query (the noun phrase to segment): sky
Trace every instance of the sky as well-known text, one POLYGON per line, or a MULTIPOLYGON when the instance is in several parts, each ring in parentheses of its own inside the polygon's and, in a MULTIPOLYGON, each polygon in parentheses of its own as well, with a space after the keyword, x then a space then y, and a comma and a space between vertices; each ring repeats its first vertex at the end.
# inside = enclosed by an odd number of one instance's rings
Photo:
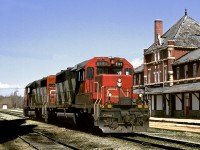
POLYGON ((154 39, 154 20, 159 19, 163 20, 163 32, 165 32, 177 22, 184 14, 186 8, 188 15, 200 23, 200 0, 169 0, 165 1, 155 0, 79 0, 0 0, 0 69, 0 95, 10 92, 18 88, 18 94, 23 95, 23 88, 29 83, 47 76, 55 74, 64 69, 74 66, 78 63, 92 58, 96 56, 104 56, 121 57, 125 58, 132 63, 135 68, 143 62, 143 50, 151 45, 154 39))

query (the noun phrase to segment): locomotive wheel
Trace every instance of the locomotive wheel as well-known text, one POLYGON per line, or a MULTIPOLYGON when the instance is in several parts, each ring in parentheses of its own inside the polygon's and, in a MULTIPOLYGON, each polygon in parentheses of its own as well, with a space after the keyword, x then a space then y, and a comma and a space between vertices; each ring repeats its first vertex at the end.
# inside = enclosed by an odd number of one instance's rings
POLYGON ((48 122, 54 122, 57 118, 56 114, 54 110, 50 110, 52 111, 48 111, 48 122))
POLYGON ((76 121, 78 126, 85 129, 92 131, 92 130, 94 127, 94 120, 92 116, 90 114, 86 113, 78 113, 78 115, 76 115, 76 121))
POLYGON ((35 109, 36 119, 38 120, 42 120, 42 110, 40 109, 35 109))
POLYGON ((24 108, 23 112, 25 117, 26 117, 30 116, 28 114, 28 109, 26 108, 24 108))

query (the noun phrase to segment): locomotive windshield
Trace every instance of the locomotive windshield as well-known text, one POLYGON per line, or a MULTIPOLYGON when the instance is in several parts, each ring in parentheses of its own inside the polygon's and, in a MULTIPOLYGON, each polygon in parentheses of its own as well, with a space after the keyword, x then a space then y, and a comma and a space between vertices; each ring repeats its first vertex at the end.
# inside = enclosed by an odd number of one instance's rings
POLYGON ((97 75, 102 74, 122 74, 122 68, 114 67, 116 68, 111 67, 113 68, 108 67, 110 68, 106 67, 98 67, 97 70, 97 75))

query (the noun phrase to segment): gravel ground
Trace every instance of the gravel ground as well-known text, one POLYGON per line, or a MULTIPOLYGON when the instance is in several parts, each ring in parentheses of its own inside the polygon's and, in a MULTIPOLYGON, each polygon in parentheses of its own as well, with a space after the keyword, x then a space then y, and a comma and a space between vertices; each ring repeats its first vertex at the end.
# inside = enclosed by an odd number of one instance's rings
MULTIPOLYGON (((99 150, 97 149, 106 150, 133 150, 138 149, 136 150, 145 149, 150 149, 150 148, 126 141, 125 141, 108 136, 104 136, 104 137, 94 135, 80 131, 69 129, 63 127, 59 127, 55 125, 48 124, 31 120, 27 120, 20 126, 29 126, 33 127, 34 125, 34 130, 36 130, 46 134, 64 143, 70 144, 74 146, 78 146, 81 149, 86 150, 90 149, 99 150)), ((20 139, 16 138, 9 141, 3 142, 5 143, 0 144, 0 150, 3 149, 22 150, 27 149, 31 149, 31 147, 30 147, 20 139)), ((3 115, 3 117, 8 120, 15 120, 20 118, 18 117, 7 115, 3 115)), ((3 114, 0 114, 1 117, 2 115, 3 114)))
POLYGON ((29 146, 29 144, 22 142, 23 141, 19 138, 17 138, 15 139, 10 141, 0 144, 0 150, 35 150, 35 149, 29 146))
POLYGON ((200 134, 200 126, 198 125, 194 125, 180 124, 176 123, 160 122, 153 122, 151 121, 149 125, 151 128, 165 129, 169 130, 184 131, 198 133, 200 134))
POLYGON ((196 142, 198 143, 200 140, 200 126, 188 125, 172 123, 158 122, 150 122, 150 128, 148 130, 149 132, 157 134, 155 135, 157 136, 166 137, 174 139, 183 140, 183 141, 196 142))

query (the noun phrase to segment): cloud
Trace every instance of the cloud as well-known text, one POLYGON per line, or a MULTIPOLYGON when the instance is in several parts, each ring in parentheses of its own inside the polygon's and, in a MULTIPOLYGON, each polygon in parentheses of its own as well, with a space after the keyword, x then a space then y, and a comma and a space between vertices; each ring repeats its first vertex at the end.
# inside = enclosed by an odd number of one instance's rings
POLYGON ((10 88, 10 85, 9 84, 5 84, 0 82, 0 88, 10 88))
POLYGON ((142 63, 143 65, 143 58, 134 58, 133 62, 132 60, 131 63, 133 66, 135 68, 141 65, 142 63))
POLYGON ((18 85, 10 85, 5 83, 1 83, 0 81, 0 88, 22 88, 18 85))
POLYGON ((16 85, 12 85, 0 82, 0 95, 7 96, 11 95, 12 94, 17 91, 17 95, 23 96, 24 92, 24 88, 22 86, 16 85))

